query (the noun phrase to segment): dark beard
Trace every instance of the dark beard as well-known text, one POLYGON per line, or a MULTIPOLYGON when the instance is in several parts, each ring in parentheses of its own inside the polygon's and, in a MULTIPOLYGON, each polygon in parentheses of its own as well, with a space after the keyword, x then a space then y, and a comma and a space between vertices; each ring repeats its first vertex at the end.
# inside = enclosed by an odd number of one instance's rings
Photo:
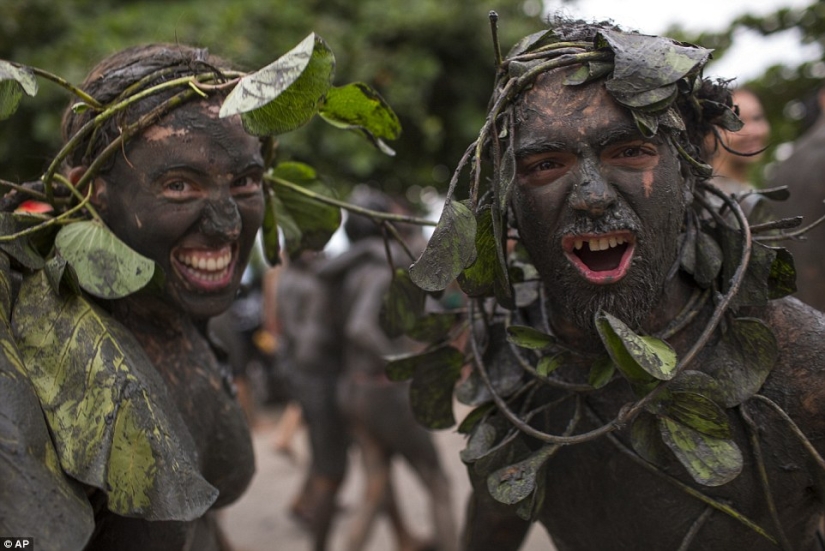
POLYGON ((648 318, 660 299, 669 272, 678 255, 678 231, 682 223, 673 221, 654 235, 641 229, 635 217, 623 211, 621 215, 615 213, 597 222, 583 217, 572 224, 564 227, 553 239, 554 246, 552 256, 561 261, 544 263, 551 273, 543 274, 549 311, 553 312, 553 317, 564 319, 582 331, 588 339, 599 340, 593 318, 601 310, 609 313, 621 320, 634 330, 638 330, 648 318), (630 269, 622 280, 608 285, 598 285, 587 282, 566 258, 561 248, 561 235, 591 232, 601 233, 627 228, 637 235, 636 248, 630 269))

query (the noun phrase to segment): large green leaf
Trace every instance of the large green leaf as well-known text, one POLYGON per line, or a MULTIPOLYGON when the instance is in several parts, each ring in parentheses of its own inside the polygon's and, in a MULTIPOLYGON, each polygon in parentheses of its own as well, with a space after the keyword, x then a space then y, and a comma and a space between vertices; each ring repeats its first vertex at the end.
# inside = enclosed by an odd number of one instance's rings
POLYGON ((713 397, 722 405, 729 408, 737 405, 748 399, 760 389, 776 362, 779 353, 776 339, 771 329, 761 320, 754 318, 737 318, 731 322, 719 341, 708 353, 703 364, 705 372, 716 380, 718 396, 713 397))
POLYGON ((458 350, 451 346, 441 346, 418 356, 415 360, 410 391, 410 400, 414 415, 420 424, 431 429, 441 429, 455 425, 455 419, 452 408, 453 400, 453 390, 456 382, 459 378, 464 361, 464 355, 458 350))
POLYGON ((34 385, 53 438, 62 469, 75 479, 106 492, 108 509, 118 514, 156 520, 191 520, 202 516, 217 497, 217 491, 199 474, 195 444, 161 378, 140 346, 128 331, 100 308, 78 295, 63 297, 55 295, 43 272, 24 279, 13 314, 13 328, 28 375, 34 385))
POLYGON ((36 79, 32 71, 27 67, 14 64, 4 60, 0 60, 0 121, 9 117, 15 112, 24 93, 30 96, 36 95, 38 88, 36 79))
MULTIPOLYGON (((704 64, 710 56, 711 50, 677 43, 670 38, 606 30, 601 30, 599 39, 614 52, 614 68, 612 77, 607 82, 607 90, 620 98, 629 98, 639 94, 675 83, 704 64)), ((651 102, 662 98, 654 97, 651 102)))
POLYGON ((94 528, 93 510, 80 485, 62 472, 37 396, 29 380, 9 325, 11 297, 11 285, 8 259, 0 253, 0 382, 0 534, 37 535, 37 549, 52 551, 64 550, 77 551, 83 549, 94 528))
POLYGON ((76 222, 65 226, 60 230, 55 239, 55 246, 58 252, 75 271, 80 285, 84 290, 95 296, 106 299, 122 298, 143 288, 153 277, 155 265, 153 261, 137 253, 120 240, 110 229, 97 220, 76 222))
POLYGON ((385 144, 383 140, 395 140, 401 135, 401 125, 398 117, 377 91, 363 83, 351 83, 341 87, 333 87, 327 92, 325 101, 320 109, 320 116, 335 127, 351 130, 365 137, 384 153, 394 155, 394 151, 385 144))
POLYGON ((221 118, 240 113, 245 129, 251 134, 261 136, 282 134, 303 126, 316 115, 332 82, 335 65, 334 55, 322 38, 312 33, 293 49, 269 65, 242 78, 223 103, 220 112, 221 118))
POLYGON ((273 202, 279 226, 283 232, 286 250, 290 257, 294 257, 305 249, 321 251, 341 224, 342 217, 340 208, 317 200, 309 195, 293 188, 290 183, 317 195, 332 196, 333 192, 323 183, 314 178, 314 172, 305 165, 298 163, 280 163, 272 173, 275 195, 273 202))
POLYGON ((601 312, 596 315, 596 326, 602 341, 616 366, 629 381, 643 384, 650 383, 650 377, 659 380, 669 380, 674 376, 677 363, 675 351, 665 342, 654 337, 637 335, 625 324, 613 316, 605 312, 601 312))
POLYGON ((476 257, 475 245, 476 221, 472 212, 466 205, 449 199, 445 204, 439 221, 424 251, 419 258, 410 268, 410 274, 415 284, 427 291, 440 291, 445 289, 463 270, 474 262, 476 257))
POLYGON ((659 422, 663 441, 674 453, 696 482, 706 486, 720 486, 736 478, 743 468, 743 457, 737 445, 731 440, 716 438, 700 432, 667 417, 660 417, 659 422))

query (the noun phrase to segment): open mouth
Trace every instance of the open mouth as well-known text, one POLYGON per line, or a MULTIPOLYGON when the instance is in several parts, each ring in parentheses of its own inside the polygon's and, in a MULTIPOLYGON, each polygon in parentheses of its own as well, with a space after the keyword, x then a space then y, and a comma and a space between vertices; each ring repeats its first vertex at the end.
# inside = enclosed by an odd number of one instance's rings
POLYGON ((173 265, 184 281, 193 289, 209 292, 222 289, 231 283, 235 262, 234 246, 227 245, 219 249, 176 249, 172 255, 173 265))
POLYGON ((589 282, 596 284, 607 284, 617 282, 625 276, 629 268, 635 248, 635 236, 627 231, 621 231, 602 234, 564 236, 562 243, 563 250, 570 261, 589 282))

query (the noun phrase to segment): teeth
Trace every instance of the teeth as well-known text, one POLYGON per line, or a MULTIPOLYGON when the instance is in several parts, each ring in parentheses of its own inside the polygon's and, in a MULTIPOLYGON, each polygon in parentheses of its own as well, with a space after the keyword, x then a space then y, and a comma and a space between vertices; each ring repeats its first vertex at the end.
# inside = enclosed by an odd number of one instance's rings
POLYGON ((575 250, 579 250, 582 249, 583 245, 583 240, 581 239, 575 239, 574 244, 574 246, 575 250))
MULTIPOLYGON (((602 251, 622 245, 627 242, 627 238, 620 236, 610 236, 612 237, 592 238, 587 241, 590 251, 602 251)), ((584 240, 580 239, 574 239, 574 247, 577 251, 583 247, 584 240)))
MULTIPOLYGON (((196 254, 190 254, 183 256, 179 256, 178 260, 188 267, 199 270, 209 272, 222 272, 231 262, 231 251, 227 250, 225 253, 218 257, 210 256, 200 256, 196 254)), ((204 275, 204 279, 216 279, 218 275, 204 275)))

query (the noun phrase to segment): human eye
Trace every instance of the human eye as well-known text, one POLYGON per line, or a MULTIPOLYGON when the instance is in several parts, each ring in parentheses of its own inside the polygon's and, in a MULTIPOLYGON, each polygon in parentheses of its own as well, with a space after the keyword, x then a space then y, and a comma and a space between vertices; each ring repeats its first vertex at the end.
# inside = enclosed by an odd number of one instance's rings
POLYGON ((541 154, 522 158, 517 161, 517 169, 521 181, 529 185, 543 185, 554 181, 564 175, 569 169, 571 162, 567 155, 557 153, 541 154))
POLYGON ((659 153, 655 144, 647 142, 640 141, 628 143, 619 144, 608 148, 605 153, 605 157, 614 164, 636 168, 648 168, 648 165, 654 165, 658 160, 659 153))
POLYGON ((162 194, 166 197, 172 199, 189 199, 195 192, 195 186, 189 181, 180 177, 171 177, 162 184, 162 194))
POLYGON ((241 176, 232 181, 231 185, 231 191, 233 194, 244 195, 257 193, 262 187, 263 175, 261 171, 254 171, 241 176))

